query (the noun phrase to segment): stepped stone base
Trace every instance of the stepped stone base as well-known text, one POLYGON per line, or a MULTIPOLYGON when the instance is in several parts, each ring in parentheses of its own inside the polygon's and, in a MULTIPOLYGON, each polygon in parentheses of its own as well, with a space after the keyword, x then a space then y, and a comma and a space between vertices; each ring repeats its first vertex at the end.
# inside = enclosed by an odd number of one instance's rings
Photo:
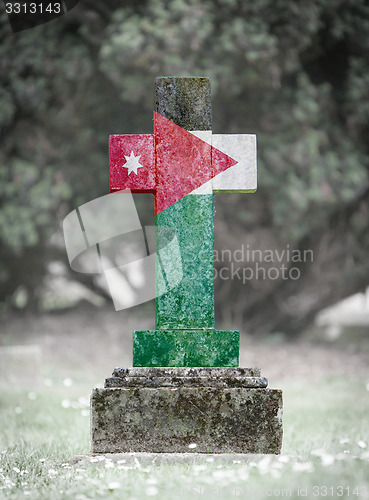
POLYGON ((198 453, 261 453, 276 454, 280 453, 282 442, 282 390, 266 389, 267 382, 258 369, 242 368, 133 368, 114 370, 113 377, 106 379, 105 389, 94 389, 91 398, 91 423, 92 453, 148 452, 153 453, 187 453, 192 450, 198 453))

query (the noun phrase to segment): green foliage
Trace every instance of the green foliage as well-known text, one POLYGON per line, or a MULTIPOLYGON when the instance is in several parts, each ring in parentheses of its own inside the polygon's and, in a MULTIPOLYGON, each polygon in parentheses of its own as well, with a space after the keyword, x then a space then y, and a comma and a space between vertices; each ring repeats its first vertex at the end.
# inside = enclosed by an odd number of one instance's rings
POLYGON ((291 110, 279 119, 280 132, 275 136, 264 132, 258 140, 265 145, 265 150, 261 152, 260 175, 261 182, 265 181, 274 209, 272 215, 275 227, 281 231, 285 239, 296 242, 310 231, 319 217, 328 217, 336 207, 355 200, 363 185, 368 184, 368 158, 362 145, 352 141, 344 128, 326 112, 333 108, 332 97, 332 88, 327 82, 315 87, 304 75, 298 79, 293 94, 289 88, 279 93, 283 104, 291 110))
MULTIPOLYGON (((368 22, 361 15, 369 11, 364 5, 354 8, 347 2, 307 2, 301 5, 285 1, 266 1, 251 5, 234 1, 205 2, 177 0, 170 1, 154 0, 144 11, 136 12, 131 7, 118 9, 107 31, 108 36, 100 49, 100 67, 119 90, 123 100, 130 99, 151 108, 151 96, 146 87, 146 74, 211 75, 215 100, 220 102, 220 120, 232 131, 241 131, 246 123, 259 133, 260 155, 260 185, 263 197, 271 199, 273 228, 291 242, 296 242, 310 231, 312 222, 319 216, 327 217, 336 206, 354 200, 363 185, 368 183, 368 148, 358 141, 368 122, 367 98, 369 73, 363 70, 367 54, 364 50, 366 42, 356 39, 354 26, 368 22), (340 89, 342 82, 335 81, 335 72, 326 75, 324 56, 336 46, 337 53, 331 57, 340 57, 341 43, 354 43, 364 49, 360 60, 355 53, 348 57, 344 70, 345 90, 340 89), (343 115, 346 109, 361 109, 351 117, 343 115)), ((213 119, 217 128, 218 109, 213 119)), ((333 69, 340 64, 332 62, 333 69)), ((344 53, 351 49, 342 47, 344 53)))
MULTIPOLYGON (((112 0, 105 6, 89 1, 54 22, 11 35, 4 12, 0 18, 0 125, 2 145, 0 150, 1 178, 1 238, 3 263, 6 268, 14 250, 24 259, 24 250, 41 243, 46 250, 40 258, 47 260, 51 249, 50 234, 57 229, 64 214, 76 206, 108 192, 108 134, 113 133, 151 133, 153 79, 159 75, 210 76, 212 80, 214 132, 249 133, 258 134, 259 191, 257 196, 238 197, 225 226, 230 233, 239 229, 246 232, 261 225, 267 228, 281 246, 287 243, 297 247, 319 228, 329 228, 338 213, 343 217, 352 246, 345 252, 356 251, 365 231, 362 220, 352 208, 356 204, 364 215, 363 194, 368 187, 369 149, 369 58, 368 54, 369 8, 364 0, 311 0, 304 2, 265 0, 246 2, 238 0, 161 0, 117 2, 112 0), (23 180, 16 181, 18 170, 23 180)), ((2 273, 0 277, 0 301, 12 290, 2 273)), ((361 267, 359 273, 369 275, 369 270, 361 267)), ((37 288, 41 280, 37 279, 33 286, 37 288)))
POLYGON ((10 162, 8 170, 0 169, 0 196, 4 205, 0 213, 0 240, 2 244, 7 246, 16 253, 21 253, 23 249, 36 245, 50 237, 57 211, 62 202, 69 199, 71 195, 71 189, 69 185, 57 176, 50 166, 42 170, 36 166, 18 159, 14 159, 10 162))

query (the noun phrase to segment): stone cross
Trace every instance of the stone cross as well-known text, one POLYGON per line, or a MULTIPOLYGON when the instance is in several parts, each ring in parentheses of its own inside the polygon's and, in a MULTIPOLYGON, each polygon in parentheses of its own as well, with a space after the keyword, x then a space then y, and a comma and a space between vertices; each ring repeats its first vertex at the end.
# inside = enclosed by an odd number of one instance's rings
MULTIPOLYGON (((153 193, 155 197, 155 227, 171 228, 175 231, 180 247, 183 277, 178 286, 156 298, 156 330, 134 331, 133 342, 133 366, 172 367, 211 366, 215 367, 238 366, 239 348, 239 331, 215 331, 214 304, 213 213, 213 192, 254 192, 256 188, 256 135, 212 135, 211 98, 210 80, 205 78, 158 77, 155 82, 154 134, 128 135, 110 135, 110 192, 129 188, 133 193, 153 193)), ((156 267, 156 282, 162 280, 161 267, 156 267)), ((161 232, 157 231, 156 246, 160 247, 161 232)), ((166 265, 171 266, 171 257, 169 253, 166 265)))
MULTIPOLYGON (((155 194, 155 254, 158 258, 155 273, 157 291, 156 306, 156 329, 152 331, 135 331, 133 341, 133 368, 115 368, 112 376, 105 380, 105 388, 94 388, 91 398, 91 427, 92 449, 93 453, 127 453, 138 452, 161 453, 279 453, 282 445, 282 391, 267 388, 267 380, 260 376, 260 369, 238 367, 239 331, 216 331, 214 321, 213 249, 213 191, 254 191, 256 187, 256 160, 255 135, 211 135, 211 100, 209 79, 203 78, 157 78, 155 86, 154 135, 113 135, 110 140, 111 192, 128 188, 134 192, 151 192, 155 194), (178 246, 167 243, 166 234, 175 232, 182 261, 177 260, 178 246), (161 288, 165 279, 171 285, 163 295, 161 288)), ((132 220, 126 214, 122 223, 132 220)))

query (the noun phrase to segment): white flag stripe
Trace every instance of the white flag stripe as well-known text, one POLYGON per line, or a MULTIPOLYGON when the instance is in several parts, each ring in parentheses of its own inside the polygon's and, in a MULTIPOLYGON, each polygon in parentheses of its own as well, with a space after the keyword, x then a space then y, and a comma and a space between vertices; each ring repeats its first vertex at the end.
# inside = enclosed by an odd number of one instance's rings
POLYGON ((212 137, 212 146, 239 162, 213 178, 213 191, 255 192, 257 188, 257 173, 256 150, 256 135, 250 134, 214 134, 212 137))
POLYGON ((224 171, 191 192, 190 194, 212 194, 212 192, 254 192, 257 188, 257 166, 256 143, 256 135, 252 134, 212 134, 211 131, 191 131, 191 133, 229 156, 239 162, 225 171, 224 171))
POLYGON ((204 131, 191 131, 189 132, 198 138, 211 145, 212 137, 212 132, 211 130, 208 130, 204 131))

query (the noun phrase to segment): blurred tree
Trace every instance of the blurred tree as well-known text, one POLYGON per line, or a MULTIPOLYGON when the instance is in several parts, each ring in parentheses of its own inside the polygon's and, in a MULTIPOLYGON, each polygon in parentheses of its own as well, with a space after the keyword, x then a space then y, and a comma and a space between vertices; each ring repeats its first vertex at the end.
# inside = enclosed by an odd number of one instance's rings
MULTIPOLYGON (((277 251, 313 250, 314 262, 292 262, 284 257, 282 264, 298 268, 300 279, 254 279, 242 280, 242 269, 250 267, 255 273, 256 262, 250 262, 246 253, 241 261, 232 263, 240 268, 241 278, 216 281, 217 320, 244 328, 251 333, 261 331, 283 331, 291 334, 306 326, 318 310, 366 286, 369 281, 368 247, 369 89, 369 8, 364 0, 309 0, 299 3, 287 0, 248 2, 240 0, 172 0, 108 1, 102 5, 86 0, 59 20, 12 36, 3 15, 1 26, 1 63, 0 122, 2 138, 0 236, 1 240, 0 301, 10 296, 22 284, 35 299, 49 260, 61 258, 51 236, 57 230, 56 223, 70 208, 107 192, 107 145, 109 133, 151 132, 152 86, 155 75, 204 75, 212 77, 214 132, 258 134, 259 190, 256 195, 219 195, 216 199, 216 249, 257 249, 277 251)), ((219 259, 216 268, 226 267, 231 277, 231 262, 219 259)), ((259 266, 280 268, 281 262, 259 262, 259 266)))

